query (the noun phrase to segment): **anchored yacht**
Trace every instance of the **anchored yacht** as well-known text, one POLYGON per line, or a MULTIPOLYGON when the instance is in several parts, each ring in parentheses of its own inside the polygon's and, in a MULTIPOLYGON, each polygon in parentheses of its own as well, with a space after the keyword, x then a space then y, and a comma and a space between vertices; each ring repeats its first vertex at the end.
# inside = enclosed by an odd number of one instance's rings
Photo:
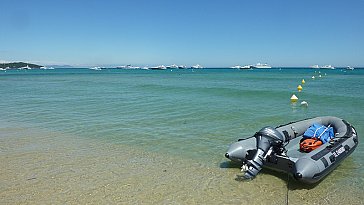
POLYGON ((269 64, 263 63, 265 64, 259 63, 256 64, 251 66, 253 68, 271 68, 271 66, 267 65, 269 64))
POLYGON ((319 67, 322 69, 336 69, 331 65, 325 65, 323 66, 319 67))
POLYGON ((203 67, 201 65, 197 64, 191 67, 193 69, 202 69, 203 67))

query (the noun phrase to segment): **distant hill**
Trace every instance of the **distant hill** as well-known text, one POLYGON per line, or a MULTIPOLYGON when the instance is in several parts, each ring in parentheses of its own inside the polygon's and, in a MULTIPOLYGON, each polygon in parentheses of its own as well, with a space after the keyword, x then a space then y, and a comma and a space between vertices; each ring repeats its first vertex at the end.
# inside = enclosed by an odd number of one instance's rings
POLYGON ((13 62, 11 63, 0 63, 0 68, 7 69, 27 68, 25 67, 29 68, 40 68, 43 66, 41 65, 34 64, 22 62, 13 62))

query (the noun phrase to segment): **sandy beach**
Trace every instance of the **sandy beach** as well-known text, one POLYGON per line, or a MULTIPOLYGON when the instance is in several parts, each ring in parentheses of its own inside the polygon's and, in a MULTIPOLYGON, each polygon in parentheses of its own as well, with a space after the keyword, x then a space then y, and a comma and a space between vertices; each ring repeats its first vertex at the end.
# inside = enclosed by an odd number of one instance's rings
POLYGON ((291 182, 288 189, 284 174, 282 174, 262 173, 253 181, 242 181, 239 177, 239 169, 222 160, 219 166, 206 166, 196 161, 178 159, 145 152, 119 144, 104 143, 97 140, 87 140, 54 132, 29 128, 13 128, 1 126, 0 150, 1 172, 0 200, 2 204, 147 204, 287 204, 287 190, 289 204, 340 204, 339 201, 345 201, 351 204, 359 204, 363 201, 362 190, 354 189, 348 193, 352 183, 363 183, 355 181, 350 182, 343 187, 331 187, 342 170, 336 170, 335 177, 331 175, 323 182, 316 186, 299 185, 291 182), (346 192, 342 192, 344 188, 346 192))

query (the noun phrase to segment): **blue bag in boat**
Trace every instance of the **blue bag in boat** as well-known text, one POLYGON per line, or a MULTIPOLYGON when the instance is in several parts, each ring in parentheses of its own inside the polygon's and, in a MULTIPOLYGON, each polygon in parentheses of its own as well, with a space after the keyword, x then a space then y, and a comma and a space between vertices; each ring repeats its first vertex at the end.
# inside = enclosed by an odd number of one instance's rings
POLYGON ((313 125, 308 128, 305 132, 303 136, 304 139, 309 138, 316 138, 321 140, 323 144, 324 144, 329 141, 330 141, 331 138, 334 138, 334 132, 332 127, 330 127, 330 125, 327 127, 323 125, 315 123, 313 125))

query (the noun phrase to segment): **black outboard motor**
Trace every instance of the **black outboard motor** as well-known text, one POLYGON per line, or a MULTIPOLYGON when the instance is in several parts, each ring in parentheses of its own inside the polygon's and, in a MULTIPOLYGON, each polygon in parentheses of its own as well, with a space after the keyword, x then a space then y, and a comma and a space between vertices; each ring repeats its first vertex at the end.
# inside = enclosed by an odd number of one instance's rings
POLYGON ((257 147, 257 151, 255 155, 252 159, 247 161, 248 168, 244 176, 247 179, 251 179, 257 175, 262 168, 263 163, 266 157, 269 150, 275 148, 279 148, 287 139, 275 129, 271 127, 267 127, 263 128, 258 132, 254 135, 256 139, 257 147))

